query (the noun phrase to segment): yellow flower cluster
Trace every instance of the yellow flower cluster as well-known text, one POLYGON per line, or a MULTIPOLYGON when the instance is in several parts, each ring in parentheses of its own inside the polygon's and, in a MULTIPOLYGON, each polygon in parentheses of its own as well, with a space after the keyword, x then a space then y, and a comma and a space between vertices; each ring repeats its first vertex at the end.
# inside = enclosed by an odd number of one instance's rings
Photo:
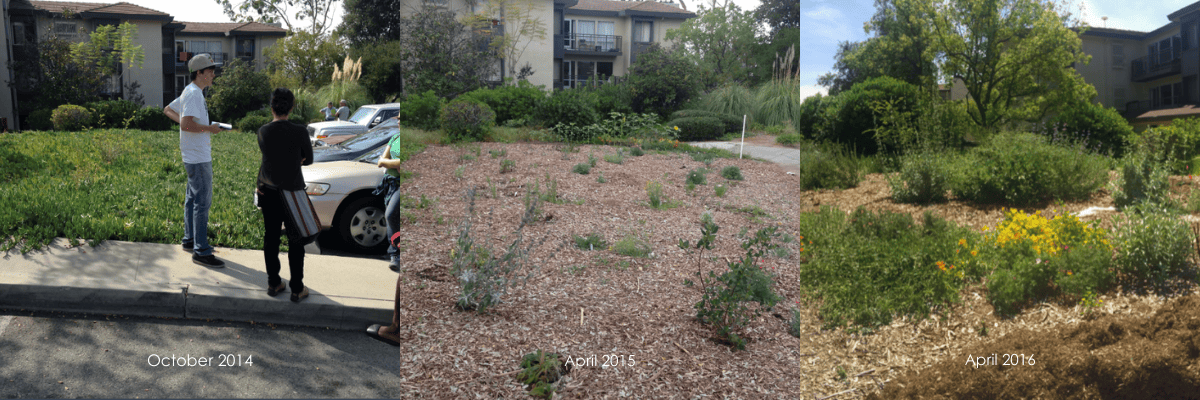
POLYGON ((1104 230, 1095 228, 1072 215, 1058 215, 1052 218, 1042 216, 1040 211, 1030 214, 1014 209, 1006 209, 1005 218, 996 228, 994 232, 988 234, 987 240, 1001 248, 1012 246, 1027 246, 1038 255, 1052 256, 1063 250, 1067 250, 1071 246, 1099 243, 1111 248, 1104 230))

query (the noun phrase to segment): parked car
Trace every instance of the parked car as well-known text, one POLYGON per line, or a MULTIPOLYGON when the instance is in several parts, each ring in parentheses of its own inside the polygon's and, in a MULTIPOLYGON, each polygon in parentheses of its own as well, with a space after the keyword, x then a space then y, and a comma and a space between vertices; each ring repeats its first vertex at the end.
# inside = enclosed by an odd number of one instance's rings
POLYGON ((314 141, 341 135, 348 135, 352 136, 364 133, 369 129, 399 115, 400 103, 386 103, 388 104, 366 105, 361 107, 346 121, 328 121, 309 124, 308 129, 310 136, 310 140, 314 141))
MULTIPOLYGON (((391 119, 380 124, 366 132, 343 141, 325 146, 314 146, 314 162, 323 162, 352 160, 370 151, 387 144, 389 140, 399 132, 400 128, 397 120, 391 119)), ((324 140, 320 140, 313 144, 320 144, 324 140)))
POLYGON ((388 246, 386 222, 384 218, 384 203, 382 197, 370 194, 384 178, 386 171, 375 164, 385 148, 380 147, 353 160, 318 163, 302 167, 307 192, 321 222, 322 229, 335 234, 354 251, 366 253, 380 253, 388 246))

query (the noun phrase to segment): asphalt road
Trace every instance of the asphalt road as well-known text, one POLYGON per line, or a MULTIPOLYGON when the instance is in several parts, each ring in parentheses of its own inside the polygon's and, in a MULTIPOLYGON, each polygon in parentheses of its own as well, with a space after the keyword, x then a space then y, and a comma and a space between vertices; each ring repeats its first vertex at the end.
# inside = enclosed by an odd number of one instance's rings
POLYGON ((400 361, 399 350, 370 339, 364 333, 260 324, 195 321, 95 315, 27 312, 0 309, 0 398, 295 398, 338 397, 371 398, 420 396, 397 383, 401 379, 393 372, 400 361))

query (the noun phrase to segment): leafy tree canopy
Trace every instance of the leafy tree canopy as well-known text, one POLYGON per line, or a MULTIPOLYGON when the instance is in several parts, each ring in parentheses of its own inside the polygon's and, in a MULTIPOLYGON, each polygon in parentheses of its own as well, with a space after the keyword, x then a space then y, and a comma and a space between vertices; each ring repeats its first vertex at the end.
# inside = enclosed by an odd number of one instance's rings
POLYGON ((772 34, 784 28, 800 28, 800 0, 762 0, 760 6, 754 10, 754 15, 758 22, 764 23, 769 27, 772 34))
POLYGON ((224 13, 235 21, 247 22, 282 23, 288 31, 298 31, 298 24, 305 21, 310 21, 308 32, 314 34, 324 34, 332 22, 331 14, 335 0, 213 0, 223 7, 224 13))
POLYGON ((405 0, 346 0, 343 5, 344 9, 344 16, 341 24, 337 29, 339 35, 347 40, 355 47, 359 47, 365 44, 398 40, 403 36, 402 26, 396 23, 405 19, 404 11, 413 11, 405 9, 405 0))
POLYGON ((346 55, 345 51, 331 36, 315 34, 307 31, 296 31, 263 50, 269 62, 269 69, 287 79, 296 82, 299 86, 310 87, 319 87, 329 83, 333 69, 346 55))
POLYGON ((733 81, 744 81, 748 79, 749 60, 754 59, 755 51, 758 47, 759 24, 750 11, 743 11, 735 4, 729 3, 723 6, 707 9, 701 6, 698 12, 698 17, 685 21, 680 28, 668 31, 665 39, 678 41, 690 53, 699 60, 703 68, 711 71, 718 80, 733 81))

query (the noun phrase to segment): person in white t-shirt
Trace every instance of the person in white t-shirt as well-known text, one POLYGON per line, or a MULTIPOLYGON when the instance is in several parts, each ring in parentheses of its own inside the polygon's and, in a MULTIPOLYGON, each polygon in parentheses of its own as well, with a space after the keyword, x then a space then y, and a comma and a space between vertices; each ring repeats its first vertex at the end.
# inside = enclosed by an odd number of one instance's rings
POLYGON ((350 109, 346 100, 342 99, 344 100, 340 100, 340 106, 337 110, 336 114, 337 120, 341 121, 345 121, 349 120, 350 116, 350 109))
POLYGON ((210 121, 202 89, 211 86, 215 77, 216 65, 208 54, 198 54, 188 61, 191 81, 180 96, 164 109, 165 114, 180 125, 180 148, 187 177, 187 183, 184 208, 185 215, 182 245, 185 251, 193 252, 193 263, 212 268, 223 268, 225 263, 215 257, 207 238, 207 225, 212 196, 212 178, 211 135, 221 131, 220 125, 210 121))

